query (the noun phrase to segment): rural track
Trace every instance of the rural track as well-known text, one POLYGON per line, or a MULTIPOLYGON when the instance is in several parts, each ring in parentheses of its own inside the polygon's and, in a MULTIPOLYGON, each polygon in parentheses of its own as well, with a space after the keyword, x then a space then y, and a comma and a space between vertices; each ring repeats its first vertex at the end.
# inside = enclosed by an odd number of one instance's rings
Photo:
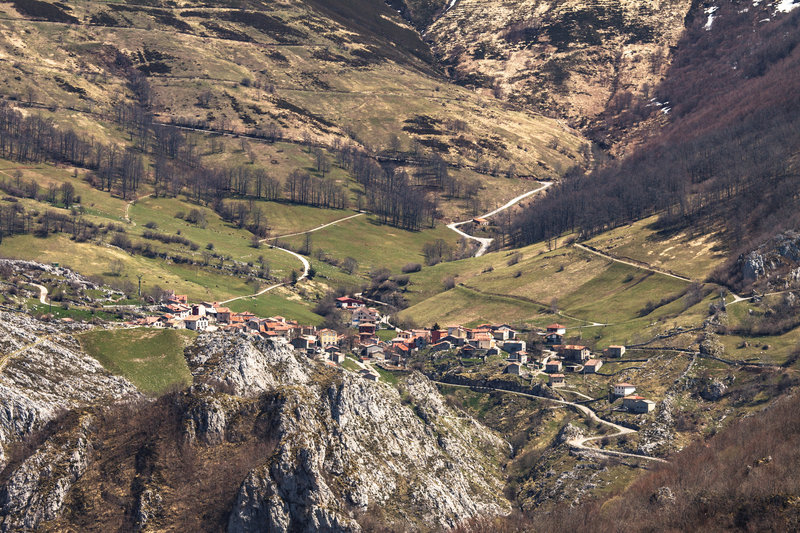
POLYGON ((431 380, 437 384, 447 386, 501 392, 534 399, 548 401, 569 406, 577 410, 585 416, 597 423, 610 427, 616 431, 612 434, 584 437, 568 440, 567 444, 574 449, 611 456, 636 458, 651 461, 668 464, 668 460, 645 455, 601 449, 586 445, 586 443, 607 437, 615 437, 634 433, 638 431, 601 419, 592 409, 580 404, 527 393, 512 391, 490 387, 455 384, 431 380))
MULTIPOLYGON (((536 305, 544 309, 548 308, 547 304, 523 296, 512 294, 493 293, 481 290, 473 286, 467 285, 464 283, 459 283, 458 286, 485 296, 494 297, 506 298, 536 305)), ((570 319, 585 323, 584 325, 567 328, 569 330, 579 329, 593 327, 604 327, 614 325, 609 323, 602 323, 580 318, 559 311, 554 314, 561 317, 570 319)))
MULTIPOLYGON (((363 215, 365 214, 361 212, 356 214, 352 215, 330 222, 309 230, 281 236, 262 239, 262 243, 270 240, 290 237, 302 235, 314 232, 363 215)), ((296 280, 300 281, 307 278, 310 268, 310 263, 305 257, 298 253, 291 250, 274 245, 271 245, 271 248, 282 251, 291 255, 300 260, 303 266, 303 272, 296 280)), ((262 295, 273 290, 288 284, 284 282, 272 285, 261 290, 253 294, 236 297, 226 300, 220 302, 220 304, 225 304, 243 299, 254 298, 262 295)))
POLYGON ((45 304, 49 303, 46 301, 48 294, 48 290, 45 286, 35 283, 29 282, 29 284, 38 288, 40 293, 39 295, 39 299, 40 303, 45 304))
MULTIPOLYGON (((277 246, 270 246, 273 248, 295 256, 303 264, 303 272, 297 279, 297 281, 307 278, 310 267, 309 261, 301 255, 293 251, 277 246)), ((230 298, 219 303, 224 304, 235 301, 260 296, 277 288, 287 285, 285 282, 269 286, 253 294, 230 298)), ((129 211, 131 206, 137 201, 153 196, 149 194, 143 196, 133 199, 126 204, 125 215, 125 219, 133 226, 137 225, 130 217, 129 211)), ((294 234, 292 235, 300 235, 318 230, 361 215, 364 213, 360 213, 346 217, 307 231, 294 234)), ((263 242, 269 239, 263 239, 259 242, 263 242)))
POLYGON ((361 216, 365 214, 364 212, 360 212, 355 214, 339 219, 333 221, 319 226, 309 230, 298 232, 277 236, 262 239, 260 242, 265 242, 277 239, 294 237, 307 234, 321 230, 331 226, 333 226, 345 221, 361 216))
POLYGON ((726 306, 735 304, 740 302, 753 300, 755 298, 762 298, 767 296, 771 296, 789 293, 792 292, 799 292, 795 289, 793 290, 787 290, 779 291, 753 296, 747 297, 743 297, 731 292, 734 297, 734 300, 725 304, 726 306))
MULTIPOLYGON (((474 257, 479 257, 484 255, 494 240, 493 238, 483 238, 473 236, 459 229, 459 226, 469 223, 472 219, 464 221, 448 224, 447 227, 453 231, 466 238, 480 243, 480 246, 474 257)), ((475 218, 490 218, 499 213, 515 205, 525 199, 552 186, 553 182, 545 182, 541 187, 527 192, 512 199, 502 206, 494 210, 475 218)))
POLYGON ((134 227, 136 226, 136 222, 131 219, 130 214, 130 207, 136 203, 137 201, 145 199, 152 196, 152 194, 147 194, 138 198, 134 198, 128 202, 126 204, 124 217, 126 221, 134 227))
MULTIPOLYGON (((288 285, 287 281, 282 283, 275 284, 253 294, 235 297, 220 302, 220 304, 226 304, 231 302, 250 298, 254 298, 262 295, 277 288, 288 285)), ((272 246, 273 249, 279 250, 292 255, 299 259, 303 265, 303 273, 298 277, 296 281, 300 281, 307 278, 310 267, 309 261, 301 255, 293 251, 276 246, 272 246)))
POLYGON ((694 281, 690 278, 669 272, 665 270, 659 269, 647 264, 639 263, 618 258, 590 247, 584 245, 579 243, 574 243, 573 246, 577 248, 612 261, 634 267, 643 270, 670 277, 681 281, 690 282, 694 281))

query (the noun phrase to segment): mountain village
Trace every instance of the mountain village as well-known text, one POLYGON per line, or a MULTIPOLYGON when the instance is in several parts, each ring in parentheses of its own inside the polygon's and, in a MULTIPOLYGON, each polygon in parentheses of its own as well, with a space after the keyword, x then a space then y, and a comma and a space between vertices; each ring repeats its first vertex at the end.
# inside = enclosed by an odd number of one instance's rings
MULTIPOLYGON (((454 354, 462 361, 485 363, 489 357, 500 356, 506 361, 502 372, 532 382, 538 376, 547 376, 547 385, 552 389, 562 389, 568 386, 567 375, 598 374, 604 359, 620 359, 626 352, 626 346, 613 345, 594 355, 588 346, 565 343, 567 327, 554 322, 542 330, 527 335, 536 342, 525 341, 520 333, 507 324, 482 324, 472 328, 459 325, 405 330, 392 326, 387 317, 357 297, 344 296, 336 299, 336 307, 349 313, 349 329, 343 332, 302 324, 281 316, 259 317, 249 311, 235 312, 217 302, 189 303, 187 295, 169 294, 160 307, 161 314, 144 317, 128 322, 127 326, 229 332, 290 344, 295 350, 312 358, 325 361, 332 365, 342 365, 349 359, 355 362, 364 378, 377 381, 381 378, 371 365, 393 371, 408 369, 411 356, 423 352, 434 358, 444 353, 454 354), (379 331, 392 332, 396 336, 379 335, 379 331)), ((632 413, 648 413, 654 410, 656 402, 636 394, 636 386, 629 383, 616 383, 609 390, 609 399, 623 398, 622 409, 632 413)))

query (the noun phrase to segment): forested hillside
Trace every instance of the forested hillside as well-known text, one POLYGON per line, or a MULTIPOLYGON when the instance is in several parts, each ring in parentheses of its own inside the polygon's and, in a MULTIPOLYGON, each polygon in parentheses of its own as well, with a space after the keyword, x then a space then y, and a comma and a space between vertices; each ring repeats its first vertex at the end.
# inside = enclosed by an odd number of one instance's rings
POLYGON ((800 11, 773 14, 773 8, 741 10, 742 2, 721 4, 710 25, 697 9, 689 19, 687 30, 676 48, 675 58, 663 83, 657 88, 655 100, 635 102, 627 113, 659 113, 667 116, 664 127, 633 154, 591 173, 575 172, 556 186, 540 204, 518 217, 515 242, 522 245, 574 231, 585 237, 658 213, 658 227, 666 232, 687 229, 699 233, 719 233, 733 254, 798 223, 798 155, 800 148, 800 103, 796 96, 800 91, 800 11))

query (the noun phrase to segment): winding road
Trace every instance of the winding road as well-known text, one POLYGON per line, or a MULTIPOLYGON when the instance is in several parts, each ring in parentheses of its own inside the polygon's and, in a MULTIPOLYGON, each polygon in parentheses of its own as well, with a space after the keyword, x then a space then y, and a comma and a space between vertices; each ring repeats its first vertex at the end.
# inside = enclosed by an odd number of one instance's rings
MULTIPOLYGON (((254 298, 280 287, 288 285, 285 281, 284 283, 275 284, 253 294, 236 297, 220 302, 220 304, 226 304, 235 301, 250 298, 254 298)), ((303 265, 303 272, 297 279, 297 281, 307 278, 310 267, 309 261, 301 255, 293 251, 275 246, 271 247, 292 255, 299 259, 303 265)))
POLYGON ((610 427, 616 431, 611 434, 575 438, 567 441, 568 445, 574 449, 611 456, 635 458, 667 464, 670 462, 663 459, 645 455, 601 449, 586 445, 585 443, 609 437, 615 437, 635 433, 637 431, 602 419, 592 410, 584 405, 572 402, 531 394, 489 387, 455 384, 431 380, 436 384, 448 386, 506 393, 529 398, 548 401, 562 405, 567 405, 577 410, 585 416, 595 422, 610 427))
MULTIPOLYGON (((270 240, 297 236, 315 232, 351 219, 365 215, 364 211, 335 220, 312 229, 300 232, 262 239, 262 243, 270 240)), ((298 253, 288 249, 273 245, 271 245, 271 248, 290 254, 297 258, 303 264, 303 273, 297 278, 297 282, 307 278, 310 268, 310 263, 305 257, 298 253)), ((220 302, 220 304, 224 304, 243 299, 254 298, 280 287, 287 285, 287 283, 278 283, 265 288, 253 294, 236 297, 220 302)))
MULTIPOLYGON (((459 226, 466 224, 472 221, 473 219, 470 220, 448 224, 447 227, 467 239, 480 243, 480 246, 474 257, 479 257, 485 254, 494 240, 493 238, 487 238, 475 237, 459 229, 459 226)), ((515 205, 521 201, 531 196, 552 186, 554 182, 543 182, 542 186, 536 189, 527 192, 511 200, 502 206, 477 218, 490 218, 499 213, 515 205)))
POLYGON ((48 290, 45 286, 35 283, 29 282, 29 284, 38 288, 40 293, 39 295, 39 299, 40 303, 45 304, 49 303, 45 300, 47 300, 48 290))

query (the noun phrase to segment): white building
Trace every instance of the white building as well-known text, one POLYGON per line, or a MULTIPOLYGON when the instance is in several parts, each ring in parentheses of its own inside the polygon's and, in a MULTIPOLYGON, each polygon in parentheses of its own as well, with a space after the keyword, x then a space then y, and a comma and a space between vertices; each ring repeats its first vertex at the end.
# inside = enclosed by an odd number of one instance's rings
POLYGON ((198 331, 205 331, 208 327, 208 319, 204 316, 192 315, 184 318, 185 325, 187 329, 198 331))
POLYGON ((627 383, 619 383, 614 385, 613 390, 613 394, 616 396, 623 397, 631 395, 636 392, 636 388, 634 385, 627 383))

